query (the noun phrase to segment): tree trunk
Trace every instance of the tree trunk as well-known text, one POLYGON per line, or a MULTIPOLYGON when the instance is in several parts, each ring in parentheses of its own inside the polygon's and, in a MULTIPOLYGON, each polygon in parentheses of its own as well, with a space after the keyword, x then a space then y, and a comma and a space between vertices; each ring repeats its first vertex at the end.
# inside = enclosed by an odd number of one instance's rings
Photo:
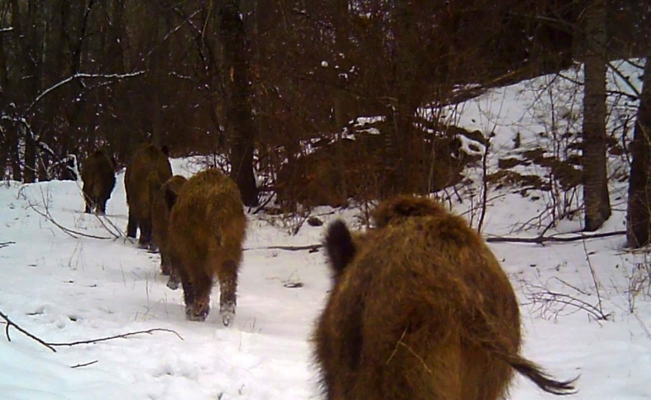
POLYGON ((643 83, 633 141, 631 148, 632 157, 628 193, 627 224, 627 245, 634 248, 646 246, 651 242, 651 61, 651 57, 647 57, 644 72, 643 83))
POLYGON ((237 184, 241 193, 243 203, 247 206, 256 206, 258 202, 258 191, 253 171, 253 162, 254 140, 256 135, 251 106, 251 90, 249 80, 249 71, 250 67, 248 45, 245 35, 244 26, 240 13, 240 0, 224 0, 221 5, 220 12, 220 35, 223 45, 225 66, 224 70, 226 74, 225 78, 227 90, 226 115, 231 141, 231 177, 237 184))
POLYGON ((585 231, 594 231, 599 229, 611 214, 607 176, 606 137, 606 65, 607 61, 606 46, 606 5, 605 0, 595 0, 585 9, 586 44, 583 135, 583 183, 585 231))
POLYGON ((420 93, 417 89, 419 69, 417 57, 418 39, 413 4, 406 0, 394 0, 394 59, 393 90, 395 101, 389 108, 390 117, 391 139, 386 142, 390 147, 387 152, 390 156, 387 161, 392 164, 389 169, 392 174, 387 195, 407 193, 419 193, 423 191, 421 183, 421 174, 418 163, 416 140, 417 135, 413 125, 415 111, 420 102, 420 93))
MULTIPOLYGON (((343 130, 349 120, 349 116, 347 112, 347 95, 343 88, 347 85, 346 81, 340 81, 346 78, 334 78, 339 80, 336 84, 332 92, 335 129, 337 133, 336 158, 336 170, 338 175, 339 185, 337 185, 341 199, 345 202, 348 200, 348 188, 346 176, 346 172, 343 137, 343 130)), ((344 62, 345 66, 348 66, 351 55, 349 47, 348 6, 348 0, 337 0, 332 2, 333 8, 333 22, 335 30, 335 46, 337 54, 336 57, 344 56, 337 62, 344 62)), ((339 66, 345 70, 344 65, 339 66)))

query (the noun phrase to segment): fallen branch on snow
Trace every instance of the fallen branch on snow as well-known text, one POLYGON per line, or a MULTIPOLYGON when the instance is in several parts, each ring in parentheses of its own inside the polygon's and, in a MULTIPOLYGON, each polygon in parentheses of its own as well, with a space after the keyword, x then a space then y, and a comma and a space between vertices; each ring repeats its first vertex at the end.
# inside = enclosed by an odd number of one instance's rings
POLYGON ((9 242, 0 242, 0 248, 8 247, 10 245, 15 244, 15 242, 11 241, 7 241, 9 242))
POLYGON ((87 366, 92 365, 98 362, 98 360, 95 360, 90 362, 79 364, 77 364, 73 366, 70 367, 73 369, 87 366))
POLYGON ((96 239, 111 239, 111 237, 99 236, 87 234, 70 229, 58 223, 51 215, 47 207, 45 208, 45 212, 40 211, 34 204, 30 202, 28 206, 34 211, 38 214, 45 218, 65 233, 75 239, 79 239, 79 236, 84 237, 96 239))
MULTIPOLYGON (((10 328, 12 327, 55 353, 56 351, 55 347, 70 347, 85 344, 92 344, 121 338, 125 338, 141 334, 152 334, 155 332, 167 332, 175 334, 179 339, 184 340, 180 334, 173 330, 162 328, 154 328, 147 330, 130 332, 122 334, 111 336, 88 340, 69 342, 47 342, 30 333, 11 320, 7 315, 0 311, 0 317, 6 321, 5 333, 8 341, 11 342, 11 338, 9 334, 10 328)), ((79 365, 80 367, 85 365, 79 365)))
MULTIPOLYGON (((532 237, 533 238, 507 237, 493 236, 485 238, 485 241, 491 243, 501 243, 505 242, 520 243, 526 243, 543 244, 549 242, 568 242, 592 239, 600 238, 623 235, 626 234, 626 231, 616 231, 611 232, 592 234, 581 234, 573 236, 562 236, 556 235, 532 237)), ((274 249, 292 251, 308 250, 311 252, 315 252, 324 246, 320 244, 314 244, 298 246, 270 246, 250 248, 245 248, 244 251, 274 249)))
POLYGON ((295 251, 308 250, 311 252, 315 252, 323 246, 322 244, 310 244, 312 245, 294 246, 270 246, 251 248, 245 248, 244 251, 255 250, 261 250, 274 249, 291 251, 295 251))
POLYGON ((493 243, 509 242, 518 243, 528 243, 543 244, 549 242, 568 242, 585 240, 599 238, 617 236, 626 234, 626 231, 615 231, 611 232, 592 234, 580 234, 572 236, 561 236, 557 235, 541 236, 530 238, 508 237, 502 237, 496 236, 485 238, 486 242, 493 243))

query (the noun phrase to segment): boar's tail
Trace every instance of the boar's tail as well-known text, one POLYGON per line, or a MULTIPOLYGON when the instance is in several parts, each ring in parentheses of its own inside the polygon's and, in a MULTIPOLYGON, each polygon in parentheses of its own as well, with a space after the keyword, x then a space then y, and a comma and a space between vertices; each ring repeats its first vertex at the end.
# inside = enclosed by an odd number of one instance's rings
POLYGON ((336 220, 329 225, 326 234, 324 241, 324 245, 331 267, 335 273, 337 275, 341 274, 354 257, 356 250, 350 231, 344 222, 340 220, 336 220))
POLYGON ((544 391, 556 395, 568 395, 576 393, 574 384, 579 377, 564 381, 559 381, 554 379, 540 367, 534 363, 516 354, 512 354, 505 352, 494 351, 495 355, 510 365, 515 370, 529 379, 544 391))
POLYGON ((499 333, 499 329, 495 327, 481 307, 477 306, 472 314, 474 320, 479 323, 473 325, 467 333, 469 340, 512 367, 516 371, 535 383, 540 389, 551 394, 558 395, 568 395, 577 393, 574 385, 578 378, 578 376, 572 379, 564 381, 560 381, 556 380, 535 363, 519 355, 517 350, 507 342, 505 337, 499 333))

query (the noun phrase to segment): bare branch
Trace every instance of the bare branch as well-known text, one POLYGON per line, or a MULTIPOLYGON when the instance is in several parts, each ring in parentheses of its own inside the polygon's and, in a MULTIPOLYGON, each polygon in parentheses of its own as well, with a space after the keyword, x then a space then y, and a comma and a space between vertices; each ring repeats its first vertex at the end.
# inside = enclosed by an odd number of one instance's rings
POLYGON ((0 311, 0 317, 3 318, 6 322, 5 334, 8 341, 11 342, 11 337, 10 339, 9 332, 11 326, 28 337, 46 347, 53 352, 57 351, 49 344, 25 330, 11 320, 7 315, 0 311))
POLYGON ((311 244, 313 245, 295 246, 271 246, 251 248, 245 248, 244 251, 251 250, 260 250, 273 249, 293 251, 309 250, 311 252, 315 252, 323 246, 322 244, 311 244))
POLYGON ((612 231, 614 232, 609 232, 593 234, 581 234, 573 236, 563 236, 561 237, 557 235, 545 236, 541 236, 530 238, 508 237, 496 237, 496 236, 485 238, 486 242, 493 243, 511 242, 514 243, 531 243, 542 244, 548 242, 568 242, 600 238, 623 235, 625 235, 627 231, 612 231))
POLYGON ((9 242, 0 242, 0 248, 8 247, 10 245, 15 244, 15 242, 11 241, 7 241, 9 242))
MULTIPOLYGON (((621 72, 612 62, 608 62, 607 64, 611 71, 613 71, 616 75, 620 77, 628 87, 634 93, 635 97, 639 98, 641 94, 639 90, 631 83, 630 78, 625 76, 621 72)), ((630 94, 623 93, 627 96, 630 97, 634 97, 630 94)))
POLYGON ((70 367, 73 368, 73 369, 87 366, 92 365, 98 362, 98 360, 96 360, 89 362, 75 365, 70 367))
POLYGON ((94 339, 71 342, 47 343, 50 347, 70 347, 78 345, 87 344, 91 344, 122 338, 126 338, 132 336, 143 334, 152 334, 155 332, 166 332, 175 334, 180 340, 184 340, 182 336, 175 331, 170 329, 162 328, 151 328, 153 329, 138 331, 130 332, 122 334, 94 339))
MULTIPOLYGON (((170 329, 160 328, 154 328, 146 330, 130 332, 122 334, 94 339, 71 342, 47 342, 30 333, 12 321, 7 315, 0 311, 0 317, 6 321, 5 333, 8 341, 11 342, 11 339, 9 335, 9 329, 11 326, 26 336, 46 347, 53 352, 56 352, 55 347, 70 347, 85 344, 91 344, 122 338, 126 338, 137 335, 144 334, 152 334, 155 332, 165 332, 172 333, 177 336, 180 340, 184 340, 182 336, 175 331, 170 329)), ((72 368, 84 366, 92 364, 91 362, 86 364, 80 364, 77 366, 73 366, 72 368)))
POLYGON ((587 263, 591 274, 598 301, 597 307, 601 315, 605 315, 603 313, 602 301, 599 282, 596 275, 596 272, 592 264, 589 252, 586 245, 585 241, 583 239, 582 244, 586 258, 587 263))
POLYGON ((96 239, 112 239, 109 237, 99 236, 87 234, 70 229, 58 223, 51 215, 48 208, 46 207, 44 212, 38 210, 35 204, 29 202, 28 205, 33 211, 45 218, 71 237, 77 239, 80 237, 78 236, 96 239))
POLYGON ((579 298, 570 295, 549 290, 548 287, 532 285, 525 282, 527 288, 525 295, 530 302, 529 305, 537 306, 537 309, 543 314, 551 311, 555 316, 569 306, 574 310, 572 313, 579 311, 585 311, 597 321, 605 321, 610 319, 611 314, 604 314, 601 308, 579 298), (553 307, 554 305, 558 306, 555 310, 553 307))
POLYGON ((28 107, 25 112, 26 113, 30 111, 40 100, 48 94, 60 87, 64 85, 77 79, 85 78, 116 79, 120 80, 121 79, 129 78, 138 76, 143 75, 146 71, 136 71, 136 72, 121 74, 97 74, 81 73, 77 73, 55 84, 38 95, 32 103, 28 107))

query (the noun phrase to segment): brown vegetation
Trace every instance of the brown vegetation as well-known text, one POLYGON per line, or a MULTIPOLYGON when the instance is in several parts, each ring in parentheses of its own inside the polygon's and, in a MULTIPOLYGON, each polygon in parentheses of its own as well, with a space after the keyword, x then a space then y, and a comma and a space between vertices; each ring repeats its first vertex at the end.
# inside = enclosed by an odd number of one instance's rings
MULTIPOLYGON (((329 142, 327 138, 312 144, 313 152, 290 159, 279 171, 275 184, 278 201, 283 209, 292 209, 298 204, 310 207, 325 205, 338 207, 346 204, 348 200, 365 201, 389 196, 385 188, 389 186, 389 176, 383 162, 387 155, 383 147, 390 130, 386 122, 374 122, 350 128, 354 139, 346 138, 329 142)), ((466 153, 462 148, 460 136, 482 143, 483 137, 477 138, 477 134, 451 125, 439 129, 436 134, 420 132, 419 141, 420 150, 414 160, 418 167, 411 171, 412 175, 418 175, 418 186, 422 192, 437 191, 456 184, 463 180, 462 171, 470 163, 477 161, 478 157, 466 153)))
POLYGON ((329 400, 358 399, 477 399, 494 400, 505 396, 515 369, 549 393, 566 394, 573 390, 572 381, 561 382, 551 379, 535 364, 519 355, 521 340, 519 309, 514 292, 505 273, 480 236, 471 229, 462 218, 451 214, 434 201, 404 196, 380 204, 373 214, 377 228, 354 239, 343 222, 338 221, 330 225, 324 242, 334 274, 334 286, 314 334, 316 360, 321 372, 322 384, 329 400))
POLYGON ((224 324, 229 326, 235 314, 238 271, 242 257, 242 245, 245 237, 246 220, 239 190, 233 181, 218 170, 210 169, 197 173, 185 183, 176 199, 171 196, 167 196, 168 204, 173 204, 168 227, 168 249, 173 268, 178 271, 183 288, 187 319, 203 322, 209 313, 210 296, 214 276, 218 278, 220 286, 220 314, 224 324))
POLYGON ((125 177, 125 186, 127 201, 129 208, 127 231, 127 236, 135 238, 137 229, 140 229, 139 247, 148 248, 152 243, 152 210, 154 194, 172 175, 171 167, 166 153, 152 144, 143 144, 135 152, 126 168, 125 177))
POLYGON ((169 257, 168 244, 168 226, 170 213, 173 206, 173 201, 178 195, 182 187, 188 179, 179 175, 174 175, 163 184, 155 193, 152 209, 152 225, 153 243, 159 247, 161 258, 161 273, 164 275, 169 275, 168 287, 174 289, 178 289, 178 274, 172 268, 169 257), (173 199, 169 201, 166 199, 173 199))
POLYGON ((86 159, 83 164, 81 174, 83 182, 83 190, 85 201, 85 212, 90 213, 94 211, 99 214, 105 214, 107 202, 115 185, 115 166, 114 161, 101 150, 97 150, 86 159))

